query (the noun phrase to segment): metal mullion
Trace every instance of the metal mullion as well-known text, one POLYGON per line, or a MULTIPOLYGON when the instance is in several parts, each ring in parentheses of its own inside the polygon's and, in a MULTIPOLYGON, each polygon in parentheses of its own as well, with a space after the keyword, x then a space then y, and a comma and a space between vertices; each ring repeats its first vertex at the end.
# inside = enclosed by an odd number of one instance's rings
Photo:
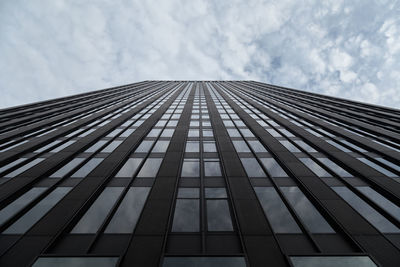
MULTIPOLYGON (((205 213, 206 207, 204 189, 204 170, 203 147, 203 129, 201 121, 202 116, 201 91, 200 82, 196 82, 196 89, 198 90, 197 101, 198 99, 199 120, 198 118, 199 124, 199 152, 200 174, 200 211, 200 219, 201 225, 200 225, 202 241, 202 252, 205 253, 206 251, 206 238, 207 224, 206 211, 205 213)), ((195 97, 196 100, 196 94, 195 97)), ((192 119, 189 120, 192 121, 192 119)), ((190 130, 190 125, 189 128, 190 130)))

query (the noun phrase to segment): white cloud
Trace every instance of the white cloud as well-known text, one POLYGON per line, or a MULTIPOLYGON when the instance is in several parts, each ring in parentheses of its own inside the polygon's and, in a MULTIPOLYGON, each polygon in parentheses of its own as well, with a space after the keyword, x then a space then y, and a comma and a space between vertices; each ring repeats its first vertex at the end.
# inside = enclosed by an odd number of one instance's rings
POLYGON ((396 107, 400 107, 400 32, 398 16, 399 4, 395 1, 378 2, 373 0, 357 2, 308 0, 304 3, 286 0, 276 1, 249 0, 219 1, 192 0, 144 1, 134 0, 112 1, 100 0, 92 1, 43 0, 39 1, 17 0, 1 2, 0 8, 0 93, 4 96, 0 100, 0 107, 4 107, 119 85, 149 79, 251 79, 301 89, 396 107))

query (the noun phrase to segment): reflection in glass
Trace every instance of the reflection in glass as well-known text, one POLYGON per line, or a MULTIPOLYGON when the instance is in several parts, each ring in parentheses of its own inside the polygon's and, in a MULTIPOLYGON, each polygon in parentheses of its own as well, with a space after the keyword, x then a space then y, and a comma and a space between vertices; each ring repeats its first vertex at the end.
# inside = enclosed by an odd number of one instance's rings
POLYGON ((203 152, 217 152, 217 149, 214 141, 203 141, 203 152))
POLYGON ((107 143, 108 142, 104 140, 100 140, 94 144, 83 152, 91 153, 96 151, 101 148, 101 147, 107 143))
POLYGON ((359 160, 373 168, 385 175, 389 177, 398 177, 397 175, 384 168, 377 164, 365 158, 356 158, 359 160))
POLYGON ((75 226, 70 233, 96 233, 98 229, 101 225, 111 209, 123 190, 123 187, 106 187, 81 219, 75 226))
POLYGON ((48 188, 42 187, 34 187, 24 194, 5 207, 1 210, 0 211, 0 225, 1 225, 10 218, 16 214, 40 195, 48 188))
POLYGON ((245 153, 247 152, 251 152, 250 148, 249 148, 245 142, 246 141, 241 140, 235 141, 237 140, 233 140, 232 142, 235 148, 238 153, 245 152, 245 153))
POLYGON ((284 146, 291 152, 302 152, 299 149, 290 142, 286 140, 279 140, 280 143, 284 146))
POLYGON ((92 158, 87 162, 78 170, 73 174, 70 176, 73 178, 81 178, 85 177, 95 168, 102 162, 103 158, 92 158))
POLYGON ((28 230, 38 221, 55 205, 72 189, 69 187, 58 187, 48 195, 27 212, 3 232, 5 234, 23 234, 28 230))
POLYGON ((228 201, 226 200, 208 200, 206 201, 207 209, 207 219, 208 231, 233 231, 233 228, 230 214, 229 209, 228 201))
POLYGON ((332 177, 332 175, 324 169, 317 163, 313 160, 309 158, 300 158, 301 161, 313 172, 319 177, 332 177))
POLYGON ((194 129, 190 129, 188 132, 188 137, 199 137, 199 130, 194 129))
POLYGON ((200 193, 199 188, 179 188, 178 193, 178 198, 198 198, 200 197, 200 193))
POLYGON ((174 133, 175 130, 173 129, 164 129, 164 130, 161 135, 161 137, 172 137, 174 133))
POLYGON ((118 257, 39 257, 36 261, 31 267, 55 267, 53 266, 62 267, 81 267, 85 266, 108 267, 115 267, 118 261, 118 257))
POLYGON ((255 191, 266 215, 275 233, 300 233, 302 232, 299 227, 282 200, 276 191, 273 187, 254 187, 255 191))
POLYGON ((220 166, 219 161, 211 161, 205 160, 204 163, 204 175, 207 176, 222 176, 220 166))
POLYGON ((202 131, 203 137, 213 137, 213 131, 209 130, 204 130, 202 131))
POLYGON ((187 141, 186 145, 185 152, 199 152, 200 148, 199 146, 199 142, 197 141, 187 141))
POLYGON ((287 199, 295 210, 299 216, 309 229, 311 233, 336 233, 313 205, 301 191, 298 187, 279 187, 284 194, 287 199))
POLYGON ((199 204, 199 200, 195 199, 177 199, 176 203, 172 229, 173 232, 199 232, 199 215, 200 209, 199 204))
POLYGON ((162 267, 246 267, 246 263, 244 257, 165 257, 162 267))
POLYGON ((294 140, 295 143, 301 147, 306 151, 311 153, 316 152, 317 152, 314 148, 307 144, 303 141, 299 140, 294 140))
POLYGON ((241 137, 241 136, 238 130, 234 129, 227 129, 228 133, 230 137, 241 137))
POLYGON ((100 152, 105 153, 110 153, 114 151, 122 142, 123 141, 115 140, 113 141, 100 152))
POLYGON ((141 143, 135 151, 135 153, 146 153, 150 151, 150 149, 152 146, 154 142, 155 141, 151 141, 145 140, 141 142, 141 143))
POLYGON ((205 188, 205 197, 208 198, 227 198, 227 193, 225 188, 205 188))
POLYGON ((105 230, 105 233, 132 233, 135 227, 139 217, 143 208, 149 192, 151 187, 131 187, 128 191, 120 205, 114 215, 109 224, 105 230))
POLYGON ((9 178, 14 177, 20 174, 44 160, 44 158, 37 158, 20 167, 4 176, 4 177, 9 178))
POLYGON ((270 176, 273 177, 288 177, 287 173, 283 170, 281 166, 278 164, 274 158, 261 158, 260 160, 270 176))
POLYGON ((199 177, 200 175, 200 164, 198 159, 184 159, 183 165, 182 168, 182 172, 181 176, 184 177, 199 177))
POLYGON ((51 175, 50 174, 50 178, 60 178, 64 176, 69 172, 76 167, 82 162, 86 159, 84 158, 76 158, 72 160, 57 171, 51 175))
POLYGON ((254 151, 256 153, 264 153, 268 152, 265 148, 260 142, 255 140, 256 141, 249 141, 250 148, 251 147, 254 151))
POLYGON ((161 132, 162 129, 152 129, 147 136, 148 137, 158 137, 158 136, 161 132))
POLYGON ((141 158, 129 158, 127 161, 115 176, 116 177, 127 177, 131 178, 134 174, 139 166, 143 159, 141 158))
POLYGON ((357 211, 367 220, 373 225, 380 231, 384 233, 399 233, 400 229, 394 225, 392 223, 379 213, 367 203, 346 187, 331 187, 336 192, 350 205, 357 211))
POLYGON ((162 158, 148 158, 142 167, 140 171, 137 176, 138 177, 156 177, 162 161, 162 158))
POLYGON ((291 256, 290 259, 294 267, 331 267, 335 266, 346 267, 355 267, 353 266, 362 267, 376 267, 377 265, 367 256, 291 256))
POLYGON ((170 141, 159 140, 155 145, 152 151, 152 153, 164 153, 166 152, 169 145, 170 141))
POLYGON ((248 176, 249 177, 266 177, 266 175, 259 164, 255 158, 240 158, 241 161, 243 165, 248 176))
POLYGON ((318 160, 324 164, 330 169, 335 172, 338 176, 343 177, 353 177, 353 175, 352 175, 345 170, 329 159, 327 158, 317 158, 318 160))

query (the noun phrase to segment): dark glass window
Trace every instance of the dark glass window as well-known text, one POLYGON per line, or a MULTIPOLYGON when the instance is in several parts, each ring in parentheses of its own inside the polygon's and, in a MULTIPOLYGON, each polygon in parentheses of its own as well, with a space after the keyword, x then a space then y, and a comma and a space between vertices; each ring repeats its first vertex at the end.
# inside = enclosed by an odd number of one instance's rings
POLYGON ((162 267, 246 267, 246 263, 244 257, 165 257, 162 267))
POLYGON ((103 140, 99 140, 99 141, 92 145, 92 146, 85 150, 85 152, 91 153, 96 151, 101 148, 101 147, 107 143, 107 141, 103 140))
POLYGON ((274 158, 261 158, 260 160, 264 166, 268 173, 271 177, 288 177, 287 173, 286 173, 276 161, 274 158))
POLYGON ((37 158, 20 167, 4 176, 4 177, 9 178, 14 177, 20 174, 44 160, 44 158, 37 158))
POLYGON ((106 217, 113 206, 122 192, 124 187, 106 187, 85 214, 75 226, 70 233, 96 233, 106 217))
POLYGON ((105 230, 105 233, 132 233, 135 227, 139 217, 143 208, 149 192, 150 192, 150 187, 131 187, 128 191, 109 224, 105 230))
POLYGON ((145 140, 143 141, 142 141, 140 145, 137 148, 135 152, 138 153, 145 153, 149 152, 154 142, 155 141, 151 141, 145 140))
POLYGON ((199 188, 179 188, 178 193, 178 198, 198 198, 200 197, 200 193, 199 188))
POLYGON ((188 137, 199 137, 199 130, 195 129, 190 129, 188 132, 188 137))
POLYGON ((85 158, 75 158, 68 163, 62 167, 57 171, 51 175, 49 176, 52 178, 60 178, 64 176, 68 173, 73 169, 79 165, 79 164, 85 160, 85 158))
POLYGON ((166 141, 160 140, 158 141, 157 141, 152 151, 154 153, 164 153, 166 152, 169 145, 170 141, 166 141))
POLYGON ((81 267, 85 266, 108 267, 115 267, 118 261, 118 257, 39 257, 31 267, 55 267, 53 266, 62 267, 81 267))
POLYGON ((115 176, 116 177, 127 177, 131 178, 133 176, 143 159, 141 158, 129 158, 127 161, 115 176))
POLYGON ((228 201, 226 200, 208 200, 206 201, 207 209, 207 219, 208 231, 233 231, 233 228, 230 214, 229 209, 228 201))
POLYGON ((148 158, 144 164, 143 165, 140 171, 137 176, 138 177, 156 177, 162 161, 162 158, 148 158))
POLYGON ((233 141, 232 141, 234 146, 238 153, 243 152, 251 152, 250 148, 247 145, 245 141, 241 140, 237 141, 235 140, 233 141))
POLYGON ((227 193, 225 188, 205 188, 205 197, 208 198, 227 198, 227 193))
POLYGON ((106 153, 110 153, 114 151, 122 142, 122 141, 115 140, 113 141, 100 152, 106 153))
POLYGON ((76 178, 81 178, 85 177, 102 162, 103 159, 101 158, 92 158, 87 162, 78 170, 73 174, 72 173, 71 177, 76 178))
POLYGON ((199 142, 197 141, 187 141, 186 145, 185 152, 199 152, 200 150, 199 142))
POLYGON ((207 176, 222 176, 220 165, 219 161, 217 160, 209 159, 205 159, 204 162, 204 175, 207 176))
POLYGON ((199 225, 200 217, 200 211, 199 200, 195 199, 177 199, 176 203, 172 229, 173 232, 199 232, 200 223, 199 225))
POLYGON ((203 152, 217 152, 217 149, 214 141, 203 141, 203 152))
POLYGON ((181 176, 184 177, 199 177, 200 175, 200 164, 198 159, 184 159, 183 165, 182 168, 182 172, 181 176))
POLYGON ((259 164, 255 158, 240 158, 241 161, 248 176, 249 177, 266 177, 266 175, 259 164))
POLYGON ((318 176, 321 177, 332 177, 332 175, 324 169, 317 163, 313 160, 309 158, 300 158, 301 161, 313 172, 318 176))
POLYGON ((376 267, 377 265, 367 256, 291 256, 290 259, 294 267, 329 267, 333 266, 348 267, 355 267, 353 266, 362 267, 376 267))
POLYGON ((55 205, 72 189, 69 187, 59 187, 54 190, 48 195, 39 202, 32 208, 3 232, 5 234, 23 234, 28 230, 38 221, 55 205))
POLYGON ((161 135, 161 137, 172 137, 174 133, 175 130, 173 129, 164 129, 164 130, 161 135))
POLYGON ((342 168, 335 163, 330 160, 327 158, 316 158, 330 169, 335 172, 338 176, 343 177, 353 177, 353 175, 352 175, 342 168))
POLYGON ((249 141, 249 144, 251 148, 252 148, 255 153, 263 153, 268 152, 262 144, 258 141, 249 141))
POLYGON ((286 140, 282 141, 283 140, 278 141, 284 146, 291 152, 302 152, 299 149, 290 142, 286 140))

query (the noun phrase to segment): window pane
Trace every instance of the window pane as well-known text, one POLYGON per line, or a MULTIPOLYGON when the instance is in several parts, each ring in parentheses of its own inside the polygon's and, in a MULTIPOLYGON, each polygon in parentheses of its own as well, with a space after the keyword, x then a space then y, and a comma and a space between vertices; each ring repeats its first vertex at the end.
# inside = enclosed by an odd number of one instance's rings
POLYGON ((81 178, 85 177, 95 168, 101 163, 103 159, 101 158, 92 158, 86 163, 77 171, 73 174, 72 173, 71 177, 76 178, 81 178))
POLYGON ((139 217, 143 208, 149 192, 151 187, 131 187, 128 191, 109 224, 105 230, 105 233, 132 233, 135 227, 139 217))
POLYGON ((149 152, 152 145, 153 145, 154 141, 149 141, 146 140, 142 141, 140 145, 138 147, 135 152, 138 153, 145 153, 149 152))
POLYGON ((57 171, 51 175, 49 176, 52 178, 60 178, 64 176, 69 172, 76 167, 82 162, 86 159, 84 158, 75 158, 68 163, 62 167, 57 171))
POLYGON ((208 231, 233 231, 232 221, 231 220, 228 203, 227 200, 208 200, 206 201, 207 205, 207 213, 208 231))
POLYGON ((188 132, 188 137, 199 137, 199 130, 190 129, 188 132))
POLYGON ((205 188, 205 197, 208 198, 227 198, 227 193, 225 188, 205 188))
POLYGON ((317 152, 316 150, 304 142, 299 140, 295 140, 294 142, 305 150, 305 151, 310 152, 317 152))
POLYGON ((71 233, 96 233, 98 229, 101 225, 111 209, 123 190, 123 187, 106 187, 102 193, 99 196, 81 219, 77 224, 72 230, 71 233))
POLYGON ((195 160, 189 159, 185 159, 183 163, 181 176, 184 177, 199 177, 200 175, 200 167, 199 160, 193 159, 195 160))
POLYGON ((161 133, 161 129, 152 129, 147 136, 148 137, 159 137, 157 136, 161 133))
POLYGON ((87 149, 86 148, 85 152, 91 153, 96 151, 108 142, 104 140, 101 140, 97 142, 87 149))
POLYGON ((254 187, 255 191, 266 215, 275 233, 300 233, 302 232, 286 206, 276 191, 273 187, 254 187))
POLYGON ((164 257, 163 267, 246 267, 246 265, 244 257, 164 257))
POLYGON ((39 257, 36 261, 31 267, 55 267, 53 266, 62 267, 81 267, 85 266, 108 267, 115 267, 117 263, 118 259, 117 257, 39 257))
POLYGON ((166 129, 162 132, 161 137, 172 137, 174 132, 174 129, 166 129))
POLYGON ((154 147, 152 151, 154 153, 164 153, 166 152, 169 145, 170 141, 160 141, 162 140, 158 141, 157 142, 154 147))
POLYGON ((143 159, 141 158, 129 158, 127 161, 115 176, 116 177, 129 177, 129 178, 133 177, 133 176, 143 159))
POLYGON ((199 152, 200 147, 199 146, 199 142, 197 141, 188 141, 186 144, 185 152, 199 152))
POLYGON ((217 149, 214 141, 204 141, 203 144, 203 152, 217 152, 217 149))
POLYGON ((200 197, 200 193, 199 188, 179 188, 178 193, 178 198, 198 198, 200 197))
POLYGON ((172 230, 174 232, 199 232, 199 211, 200 213, 199 204, 199 200, 189 199, 177 199, 176 203, 174 216, 172 230))
POLYGON ((115 140, 117 141, 113 141, 100 152, 106 153, 110 153, 114 151, 122 142, 123 141, 121 141, 115 140))
POLYGON ((291 152, 302 152, 299 149, 290 142, 288 141, 280 141, 282 140, 278 141, 284 146, 291 152))
POLYGON ((0 225, 1 225, 10 218, 16 214, 26 206, 33 200, 44 192, 44 191, 48 189, 44 187, 34 187, 24 194, 18 198, 1 210, 0 211, 0 225))
POLYGON ((202 133, 203 131, 203 136, 206 137, 213 137, 213 132, 210 130, 203 130, 202 133))
POLYGON ((230 137, 241 137, 240 132, 235 129, 227 129, 228 133, 230 137))
POLYGON ((288 177, 287 173, 286 173, 276 161, 275 159, 271 158, 261 158, 260 160, 270 176, 273 177, 288 177))
POLYGON ((313 172, 318 176, 321 177, 331 177, 333 176, 324 169, 317 163, 311 159, 309 158, 300 158, 301 161, 313 172))
POLYGON ((373 168, 385 175, 389 177, 397 177, 397 175, 391 172, 377 164, 365 158, 356 158, 359 160, 373 168))
POLYGON ((241 161, 243 165, 248 176, 249 177, 266 177, 266 175, 259 164, 255 158, 240 158, 241 161))
POLYGON ((250 130, 248 129, 239 129, 241 133, 242 133, 244 137, 254 137, 254 136, 250 130))
POLYGON ((232 141, 234 146, 238 153, 243 152, 251 152, 250 148, 247 145, 244 141, 232 141))
POLYGON ((355 267, 353 266, 362 267, 376 267, 377 265, 367 256, 291 256, 290 259, 294 267, 330 267, 334 266, 347 267, 355 267))
POLYGON ((330 160, 331 159, 325 158, 316 158, 324 164, 330 169, 335 172, 338 176, 343 177, 353 177, 353 175, 352 175, 342 168, 335 163, 330 160))
POLYGON ((72 189, 69 187, 59 187, 54 190, 48 195, 27 212, 3 232, 5 234, 23 234, 28 230, 38 221, 55 205, 72 189))
POLYGON ((43 158, 37 158, 33 160, 22 166, 8 174, 3 177, 9 178, 14 177, 24 172, 30 168, 36 165, 45 159, 43 158))
POLYGON ((162 158, 148 158, 142 167, 140 171, 137 176, 138 177, 156 177, 162 161, 162 158))
POLYGON ((259 141, 249 141, 249 144, 256 154, 257 153, 263 153, 268 152, 264 147, 259 141))
POLYGON ((357 211, 367 220, 373 225, 380 231, 384 233, 399 233, 400 229, 398 228, 373 208, 370 205, 360 198, 349 189, 346 187, 331 187, 336 192, 350 205, 357 211))
POLYGON ((298 187, 280 187, 281 191, 283 192, 287 199, 305 224, 312 233, 333 233, 335 232, 327 222, 313 205, 306 197, 301 191, 298 187))
POLYGON ((220 165, 219 161, 205 161, 204 164, 204 175, 207 176, 222 176, 221 172, 220 165))

